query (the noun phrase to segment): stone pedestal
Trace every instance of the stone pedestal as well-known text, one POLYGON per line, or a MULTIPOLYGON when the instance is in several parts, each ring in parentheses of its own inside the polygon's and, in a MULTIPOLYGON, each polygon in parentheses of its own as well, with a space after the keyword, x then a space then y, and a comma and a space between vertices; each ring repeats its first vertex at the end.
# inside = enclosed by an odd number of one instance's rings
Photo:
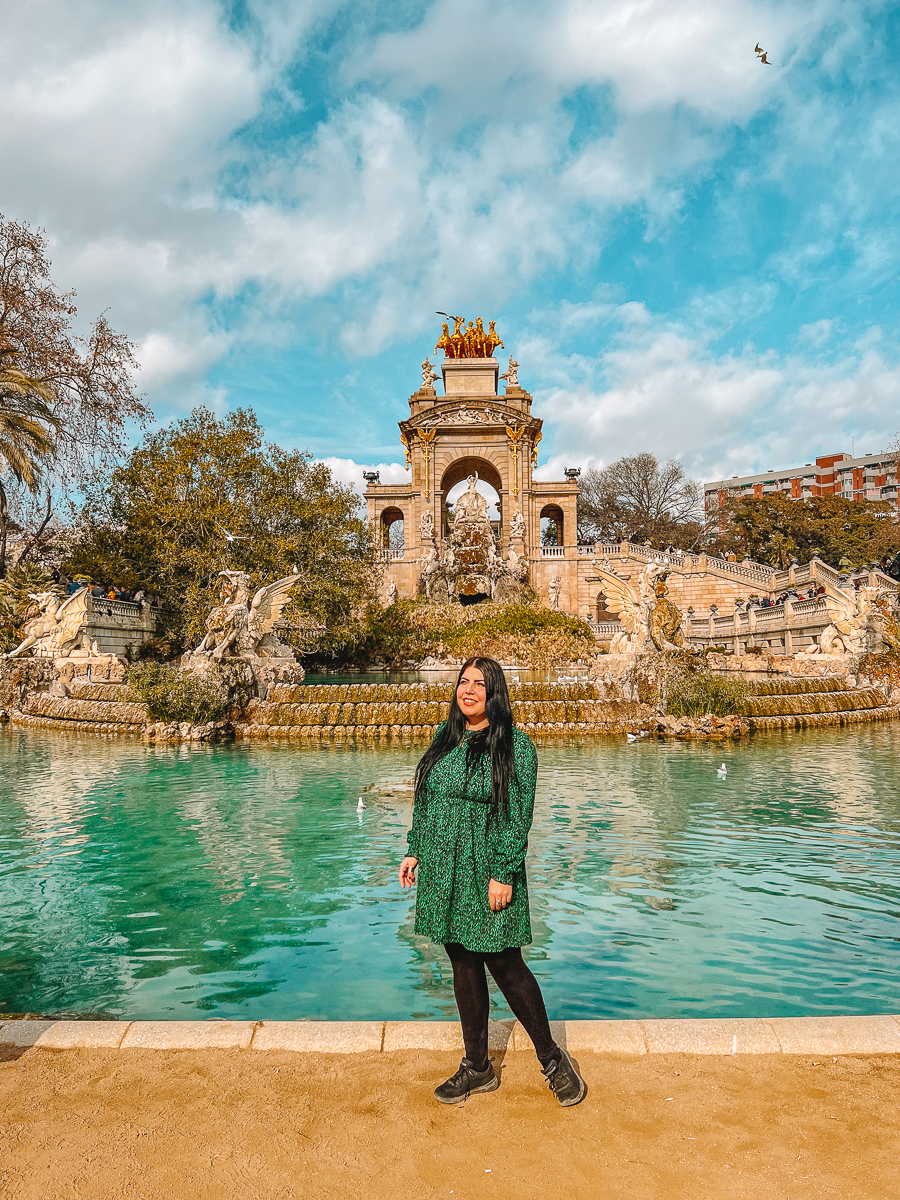
POLYGON ((252 657, 241 658, 229 657, 218 660, 205 653, 187 653, 182 658, 180 664, 182 668, 200 676, 213 679, 226 691, 232 704, 242 709, 254 698, 264 699, 269 687, 274 684, 300 684, 305 678, 305 671, 301 664, 292 659, 252 657))

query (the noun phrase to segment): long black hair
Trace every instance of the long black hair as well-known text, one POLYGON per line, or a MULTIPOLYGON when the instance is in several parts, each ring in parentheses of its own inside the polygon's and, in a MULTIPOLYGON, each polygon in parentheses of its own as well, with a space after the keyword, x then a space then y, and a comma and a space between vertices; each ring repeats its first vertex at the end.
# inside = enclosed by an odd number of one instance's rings
POLYGON ((415 794, 417 798, 423 794, 429 774, 435 765, 459 744, 467 730, 466 718, 457 701, 457 688, 467 669, 474 666, 484 674, 487 727, 472 734, 466 743, 466 763, 467 779, 476 768, 484 769, 486 755, 490 757, 491 779, 491 808, 495 815, 507 808, 510 785, 518 780, 514 758, 513 730, 514 720, 505 675, 499 663, 490 658, 477 656, 469 659, 461 667, 454 690, 447 720, 418 764, 415 777, 415 794))

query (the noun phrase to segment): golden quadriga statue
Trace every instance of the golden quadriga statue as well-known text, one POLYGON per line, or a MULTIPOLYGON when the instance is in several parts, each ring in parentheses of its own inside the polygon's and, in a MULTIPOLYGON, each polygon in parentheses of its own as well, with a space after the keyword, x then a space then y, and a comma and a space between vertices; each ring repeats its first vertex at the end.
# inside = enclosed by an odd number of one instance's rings
POLYGON ((498 347, 505 348, 503 343, 495 331, 495 322, 490 320, 488 332, 484 330, 482 317, 478 317, 474 323, 470 321, 466 329, 464 317, 456 316, 451 318, 454 322, 454 332, 449 334, 449 322, 443 322, 441 336, 435 347, 435 352, 443 348, 446 358, 490 358, 498 347))

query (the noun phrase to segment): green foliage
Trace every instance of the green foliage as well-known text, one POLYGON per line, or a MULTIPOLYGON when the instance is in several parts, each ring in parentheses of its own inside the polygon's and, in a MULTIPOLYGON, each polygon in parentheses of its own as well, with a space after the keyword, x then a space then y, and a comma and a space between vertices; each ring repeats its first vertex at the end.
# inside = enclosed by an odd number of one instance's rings
POLYGON ((390 667, 420 661, 428 656, 464 658, 476 653, 484 653, 523 665, 547 666, 575 660, 597 650, 593 634, 587 623, 535 604, 500 605, 487 602, 473 606, 440 608, 422 601, 398 601, 383 610, 372 604, 362 620, 331 630, 315 657, 319 663, 365 666, 379 661, 390 667))
POLYGON ((804 563, 816 555, 836 568, 845 557, 853 564, 863 564, 900 545, 900 532, 891 520, 891 504, 886 501, 860 503, 837 496, 820 496, 806 500, 792 499, 780 493, 758 498, 738 498, 730 503, 727 511, 728 529, 723 545, 741 555, 745 554, 779 568, 785 568, 793 557, 804 563))
POLYGON ((709 714, 719 716, 742 714, 745 710, 749 687, 745 680, 703 671, 683 673, 670 682, 666 699, 666 712, 677 717, 700 717, 709 714))
POLYGON ((372 548, 368 528, 358 511, 358 498, 351 489, 334 482, 329 469, 306 454, 266 444, 253 412, 238 410, 221 420, 205 408, 197 408, 183 421, 147 436, 126 462, 92 487, 82 514, 80 536, 66 563, 66 569, 127 587, 141 586, 160 595, 162 606, 159 634, 192 645, 202 638, 206 615, 218 602, 218 572, 225 568, 247 571, 253 588, 290 574, 295 563, 304 577, 283 615, 287 620, 304 610, 328 625, 345 623, 372 595, 372 548), (224 530, 240 539, 228 543, 224 530))
POLYGON ((10 568, 5 579, 0 580, 0 652, 7 652, 12 649, 21 641, 23 625, 34 606, 28 594, 50 590, 50 579, 38 565, 27 562, 10 568))
POLYGON ((202 725, 220 719, 228 707, 228 697, 226 691, 213 681, 182 670, 174 665, 152 661, 146 661, 129 667, 126 680, 128 686, 147 706, 150 719, 169 723, 180 722, 202 725))

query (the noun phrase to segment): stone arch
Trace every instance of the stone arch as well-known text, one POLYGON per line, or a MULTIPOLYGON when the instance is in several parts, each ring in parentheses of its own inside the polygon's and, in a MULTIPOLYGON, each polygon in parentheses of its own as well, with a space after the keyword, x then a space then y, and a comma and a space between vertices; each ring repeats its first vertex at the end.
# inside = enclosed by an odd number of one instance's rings
POLYGON ((457 484, 467 479, 469 475, 477 473, 478 477, 496 491, 500 510, 500 521, 502 526, 505 516, 503 509, 503 479, 496 465, 487 458, 471 455, 465 455, 451 461, 445 468, 440 482, 441 504, 440 524, 442 536, 447 536, 447 518, 446 507, 448 494, 457 484))
POLYGON ((406 534, 404 511, 398 507, 391 506, 382 510, 380 517, 380 544, 382 549, 388 549, 391 543, 391 527, 398 521, 403 523, 404 531, 404 542, 406 534))
POLYGON ((541 541, 543 545, 544 524, 544 520, 553 521, 557 529, 557 546, 565 546, 564 516, 562 508, 556 504, 546 504, 541 510, 539 516, 541 531, 541 541))

